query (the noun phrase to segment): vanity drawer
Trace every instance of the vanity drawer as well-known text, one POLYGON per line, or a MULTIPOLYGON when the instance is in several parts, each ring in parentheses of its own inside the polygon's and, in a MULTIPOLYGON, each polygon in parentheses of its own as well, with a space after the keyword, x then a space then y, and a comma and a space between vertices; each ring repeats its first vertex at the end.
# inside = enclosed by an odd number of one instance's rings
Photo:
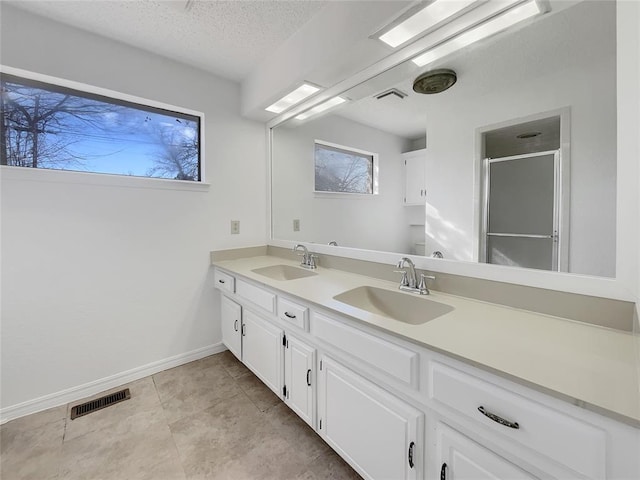
POLYGON ((419 355, 415 352, 392 343, 324 315, 314 312, 311 323, 310 330, 316 337, 373 366, 382 371, 386 374, 415 388, 417 384, 417 368, 419 355))
POLYGON ((232 276, 220 270, 216 269, 214 272, 214 280, 216 288, 232 293, 236 292, 235 291, 235 278, 232 276))
POLYGON ((236 294, 258 306, 270 313, 275 313, 276 299, 276 294, 239 279, 236 282, 236 294))
POLYGON ((278 297, 277 303, 278 317, 286 323, 292 324, 304 330, 307 328, 308 308, 304 306, 283 298, 278 297))
POLYGON ((429 398, 436 402, 459 413, 477 420, 491 430, 525 446, 591 479, 601 479, 606 477, 606 432, 596 427, 514 393, 481 379, 437 362, 430 362, 429 398))

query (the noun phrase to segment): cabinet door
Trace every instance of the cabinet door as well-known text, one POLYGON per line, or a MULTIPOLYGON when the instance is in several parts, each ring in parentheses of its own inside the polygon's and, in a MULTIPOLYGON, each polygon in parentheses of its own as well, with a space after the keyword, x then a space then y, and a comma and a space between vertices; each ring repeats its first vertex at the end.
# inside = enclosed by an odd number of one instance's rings
POLYGON ((261 319, 251 311, 244 309, 243 315, 242 342, 243 362, 250 369, 270 388, 279 396, 281 396, 282 376, 282 330, 261 319))
POLYGON ((223 295, 221 298, 221 316, 222 340, 226 347, 240 360, 242 360, 241 326, 242 320, 241 313, 242 311, 241 306, 223 295))
POLYGON ((426 164, 426 160, 425 153, 422 151, 418 153, 407 154, 404 158, 405 164, 405 198, 404 203, 407 205, 420 205, 426 202, 425 172, 426 164))
POLYGON ((532 480, 536 478, 505 459, 501 457, 444 424, 439 422, 436 427, 437 435, 437 444, 440 473, 433 472, 433 477, 439 474, 440 480, 494 480, 498 479, 511 480, 532 480))
POLYGON ((422 434, 423 414, 419 411, 329 358, 322 357, 319 377, 318 420, 318 431, 325 441, 331 446, 365 478, 378 480, 389 479, 397 480, 421 478, 421 453, 423 449, 422 434))
POLYGON ((286 396, 285 400, 289 407, 301 417, 306 422, 313 427, 313 407, 315 374, 314 370, 315 350, 303 342, 287 334, 285 353, 285 376, 286 396))

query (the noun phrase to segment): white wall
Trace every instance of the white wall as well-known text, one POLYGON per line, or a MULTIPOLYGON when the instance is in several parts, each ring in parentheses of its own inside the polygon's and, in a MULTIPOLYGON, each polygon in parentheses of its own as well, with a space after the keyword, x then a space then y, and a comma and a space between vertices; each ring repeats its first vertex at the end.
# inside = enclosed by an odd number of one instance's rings
MULTIPOLYGON (((514 55, 514 70, 527 68, 525 76, 521 71, 496 72, 496 83, 493 88, 485 90, 474 86, 474 71, 491 72, 491 58, 480 49, 472 52, 476 67, 487 61, 488 68, 475 68, 473 64, 459 74, 459 81, 451 90, 453 98, 464 100, 457 103, 446 92, 429 99, 427 112, 439 112, 427 116, 427 186, 429 207, 427 213, 427 241, 432 240, 426 251, 442 250, 446 258, 472 260, 474 252, 472 240, 477 235, 472 229, 475 214, 473 206, 477 196, 474 173, 476 152, 475 133, 478 128, 569 106, 571 110, 571 207, 569 253, 569 272, 608 277, 615 277, 616 249, 616 104, 616 31, 607 30, 597 37, 601 41, 586 48, 580 44, 582 36, 590 36, 592 32, 588 25, 580 25, 579 17, 569 25, 562 23, 562 16, 549 19, 560 23, 559 31, 570 31, 572 44, 559 46, 562 50, 555 52, 539 51, 522 66, 517 62, 519 46, 535 41, 527 30, 506 39, 511 45, 492 45, 493 55, 514 55), (462 97, 455 97, 457 89, 466 89, 470 93, 462 97), (518 78, 518 82, 510 83, 511 78, 518 78)), ((615 25, 615 8, 606 8, 599 19, 606 25, 615 25)), ((586 5, 578 5, 570 10, 577 11, 586 5)))
POLYGON ((411 248, 409 225, 402 202, 404 187, 403 165, 401 157, 406 141, 400 137, 348 120, 336 115, 329 115, 294 128, 284 125, 273 130, 273 212, 274 238, 327 243, 332 240, 343 246, 397 252, 409 252, 411 248), (314 194, 314 139, 379 154, 379 195, 314 194), (301 219, 301 230, 293 233, 292 219, 301 219))
POLYGON ((264 244, 266 237, 265 199, 266 153, 264 125, 240 118, 240 86, 184 65, 17 10, 2 3, 1 63, 5 65, 68 79, 190 109, 205 112, 205 170, 210 187, 166 188, 167 182, 153 180, 22 169, 1 168, 2 261, 2 417, 23 413, 24 401, 32 409, 48 405, 36 399, 191 352, 200 355, 221 341, 217 301, 209 265, 210 249, 264 244), (229 220, 241 220, 241 235, 230 236, 229 220))

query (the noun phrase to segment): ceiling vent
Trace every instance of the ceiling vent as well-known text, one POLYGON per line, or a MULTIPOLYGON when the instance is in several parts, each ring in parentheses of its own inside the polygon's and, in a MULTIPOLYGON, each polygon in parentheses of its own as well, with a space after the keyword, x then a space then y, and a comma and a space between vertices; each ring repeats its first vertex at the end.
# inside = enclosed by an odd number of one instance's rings
POLYGON ((396 96, 401 99, 407 98, 407 94, 395 88, 394 88, 387 90, 375 96, 376 99, 380 100, 391 95, 396 96))

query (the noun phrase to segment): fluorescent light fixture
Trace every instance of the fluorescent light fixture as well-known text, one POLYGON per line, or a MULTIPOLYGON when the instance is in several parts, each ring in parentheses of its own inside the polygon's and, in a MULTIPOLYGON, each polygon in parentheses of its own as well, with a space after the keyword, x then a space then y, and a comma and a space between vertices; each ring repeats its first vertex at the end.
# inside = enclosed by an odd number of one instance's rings
POLYGON ((379 37, 379 39, 394 48, 402 44, 446 19, 456 14, 477 1, 478 0, 436 0, 408 18, 379 37))
POLYGON ((306 83, 303 83, 302 85, 264 109, 273 113, 280 113, 314 94, 321 89, 317 87, 306 83))
POLYGON ((413 59, 414 63, 421 67, 463 48, 473 43, 488 37, 541 12, 540 8, 535 0, 531 0, 513 8, 502 14, 472 29, 467 31, 444 43, 433 48, 413 59))
POLYGON ((303 120, 327 110, 346 101, 347 100, 339 96, 336 96, 312 108, 311 109, 296 116, 295 119, 299 120, 303 120))

